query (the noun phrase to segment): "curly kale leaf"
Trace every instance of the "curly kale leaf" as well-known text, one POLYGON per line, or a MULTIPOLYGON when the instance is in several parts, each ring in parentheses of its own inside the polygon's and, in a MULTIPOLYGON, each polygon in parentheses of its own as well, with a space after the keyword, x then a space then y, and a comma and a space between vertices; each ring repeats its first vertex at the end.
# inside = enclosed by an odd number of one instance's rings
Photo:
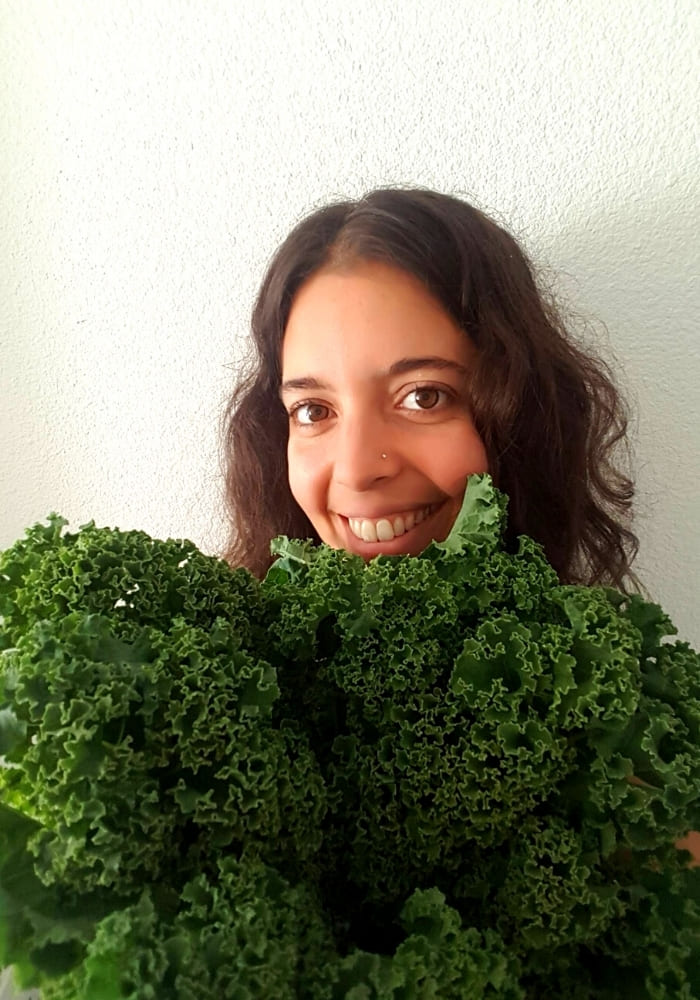
POLYGON ((332 1000, 452 1000, 525 1000, 525 994, 519 984, 520 964, 496 931, 464 926, 458 912, 446 903, 444 895, 436 889, 414 892, 402 908, 400 920, 405 936, 391 956, 355 950, 330 970, 333 985, 332 1000))
POLYGON ((500 547, 505 529, 507 505, 507 498, 495 488, 489 475, 476 475, 469 478, 460 510, 448 537, 443 542, 436 542, 426 551, 429 558, 434 550, 460 556, 475 550, 490 551, 500 547))
POLYGON ((581 757, 603 724, 617 729, 636 713, 639 696, 636 630, 624 621, 611 642, 615 612, 601 592, 559 588, 558 601, 549 593, 550 618, 531 621, 522 613, 490 610, 480 622, 459 625, 458 599, 431 560, 400 561, 374 560, 363 573, 359 604, 333 616, 334 641, 305 691, 305 705, 317 733, 327 733, 326 749, 315 743, 342 836, 338 847, 352 881, 362 885, 371 899, 401 898, 416 884, 426 885, 462 869, 472 848, 498 847, 531 812, 545 807, 578 771, 581 757), (359 617, 373 623, 366 631, 355 628, 359 617), (332 721, 326 716, 329 704, 335 707, 332 721))
POLYGON ((101 885, 129 895, 147 879, 174 878, 176 872, 203 861, 211 850, 239 850, 249 843, 296 858, 308 857, 317 847, 325 799, 321 779, 305 737, 291 726, 272 723, 272 708, 279 693, 273 668, 239 647, 238 630, 221 619, 207 632, 176 618, 166 633, 146 626, 128 642, 113 635, 109 619, 75 612, 56 622, 40 622, 5 654, 6 692, 26 735, 10 756, 18 766, 7 771, 4 780, 8 799, 41 824, 31 839, 38 875, 48 883, 64 881, 85 892, 101 885))
POLYGON ((612 881, 596 852, 590 849, 581 833, 560 819, 533 816, 524 821, 502 861, 503 871, 495 881, 500 883, 491 903, 495 922, 521 955, 539 951, 547 953, 549 962, 559 948, 569 952, 573 946, 595 940, 615 922, 624 919, 627 907, 623 881, 612 881))
POLYGON ((620 901, 624 906, 624 916, 612 922, 604 933, 576 947, 560 948, 548 953, 531 951, 525 960, 522 981, 530 997, 547 996, 580 1000, 695 1000, 700 994, 700 869, 689 871, 669 849, 663 870, 645 869, 633 884, 618 891, 620 901))
POLYGON ((221 863, 214 879, 198 876, 185 886, 175 912, 159 904, 148 889, 134 905, 112 913, 101 922, 80 966, 61 978, 46 983, 44 1000, 139 1000, 149 997, 161 1000, 208 1000, 215 995, 243 1000, 269 996, 281 1000, 419 1000, 438 997, 442 1000, 524 1000, 525 994, 518 982, 521 967, 495 931, 464 927, 458 914, 437 890, 414 893, 402 909, 403 936, 392 955, 356 950, 340 958, 314 890, 305 884, 291 885, 268 867, 256 862, 226 860, 221 863))
POLYGON ((331 937, 313 889, 302 884, 293 887, 272 869, 256 861, 230 859, 221 860, 210 877, 200 874, 183 886, 176 908, 164 904, 147 888, 133 905, 115 911, 101 921, 80 965, 65 977, 46 984, 43 1000, 146 1000, 210 1000, 213 996, 252 1000, 264 997, 291 1000, 301 997, 323 999, 327 994, 317 992, 319 980, 329 962, 335 959, 331 937))
POLYGON ((627 893, 629 900, 624 920, 613 924, 608 932, 591 947, 585 963, 592 969, 597 991, 590 996, 604 1000, 644 997, 653 1000, 665 1000, 670 997, 691 1000, 700 996, 700 868, 689 870, 682 861, 669 850, 662 869, 642 871, 639 879, 627 893))
POLYGON ((36 876, 33 856, 28 846, 39 825, 19 811, 2 803, 0 807, 0 966, 14 965, 15 979, 20 987, 36 986, 42 975, 54 977, 65 973, 81 961, 87 944, 92 938, 96 922, 110 913, 116 903, 112 894, 107 892, 75 893, 69 885, 47 886, 36 876))
POLYGON ((132 625, 140 628, 149 625, 166 631, 172 618, 180 617, 196 627, 210 628, 219 617, 226 618, 239 634, 241 643, 249 643, 256 624, 259 586, 252 575, 243 570, 234 571, 220 559, 205 555, 187 540, 157 540, 143 532, 101 528, 91 522, 73 533, 63 531, 68 522, 53 514, 46 525, 38 524, 27 530, 26 536, 0 555, 0 649, 10 646, 39 620, 57 620, 75 611, 109 617, 116 635, 128 636, 132 625))

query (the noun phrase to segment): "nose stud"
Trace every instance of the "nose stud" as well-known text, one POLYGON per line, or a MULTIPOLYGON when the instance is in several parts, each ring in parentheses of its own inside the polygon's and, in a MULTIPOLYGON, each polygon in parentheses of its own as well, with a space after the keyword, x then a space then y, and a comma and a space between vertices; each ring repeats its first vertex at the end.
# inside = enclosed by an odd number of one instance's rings
POLYGON ((386 459, 387 458, 387 454, 386 453, 382 453, 381 456, 382 459, 386 459))

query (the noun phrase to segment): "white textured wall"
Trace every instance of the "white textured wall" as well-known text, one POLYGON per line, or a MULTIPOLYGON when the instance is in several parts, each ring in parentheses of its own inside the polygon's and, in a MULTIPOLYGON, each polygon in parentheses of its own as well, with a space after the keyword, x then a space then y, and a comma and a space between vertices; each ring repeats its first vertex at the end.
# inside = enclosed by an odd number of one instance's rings
POLYGON ((393 0, 254 0, 0 0, 0 109, 2 113, 1 426, 0 547, 12 542, 27 525, 56 508, 77 525, 87 520, 188 537, 212 551, 222 539, 216 423, 244 339, 252 298, 267 258, 292 224, 314 204, 386 183, 424 184, 471 197, 517 231, 536 260, 557 274, 571 308, 597 320, 601 349, 617 358, 635 405, 642 578, 675 619, 683 636, 700 646, 700 540, 698 490, 700 367, 698 264, 698 167, 693 66, 700 39, 695 0, 393 0))

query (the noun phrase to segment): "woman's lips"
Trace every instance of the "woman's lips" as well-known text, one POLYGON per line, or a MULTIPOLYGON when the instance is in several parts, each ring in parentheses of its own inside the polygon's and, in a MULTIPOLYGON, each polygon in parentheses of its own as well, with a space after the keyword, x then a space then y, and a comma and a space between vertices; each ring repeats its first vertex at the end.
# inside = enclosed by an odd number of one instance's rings
POLYGON ((409 532, 431 514, 437 505, 432 504, 415 510, 375 519, 351 517, 347 519, 351 533, 358 539, 366 543, 389 542, 409 532))

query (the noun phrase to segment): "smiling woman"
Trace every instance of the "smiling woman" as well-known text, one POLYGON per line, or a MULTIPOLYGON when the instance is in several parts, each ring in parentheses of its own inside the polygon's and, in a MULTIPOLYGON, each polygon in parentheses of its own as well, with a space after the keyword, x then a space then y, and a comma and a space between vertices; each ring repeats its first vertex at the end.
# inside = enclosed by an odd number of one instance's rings
POLYGON ((456 518, 469 474, 488 471, 509 500, 509 545, 522 533, 539 540, 563 582, 628 584, 637 542, 628 525, 633 484, 614 464, 618 446, 625 442, 625 410, 604 363, 582 351, 569 336, 554 306, 538 289, 529 261, 514 239, 488 217, 462 200, 427 190, 377 189, 358 201, 333 204, 313 213, 295 228, 274 257, 260 289, 251 324, 256 357, 231 398, 226 417, 227 496, 232 528, 226 558, 262 576, 270 564, 270 540, 278 535, 313 539, 363 555, 419 553, 434 539, 444 540, 456 518))
POLYGON ((298 294, 290 312, 282 348, 282 399, 289 415, 288 467, 290 491, 322 541, 369 558, 378 554, 419 554, 432 541, 446 538, 460 509, 468 475, 488 470, 487 454, 470 412, 468 383, 473 347, 448 314, 415 278, 387 265, 367 261, 342 270, 323 270, 310 279, 298 294))

